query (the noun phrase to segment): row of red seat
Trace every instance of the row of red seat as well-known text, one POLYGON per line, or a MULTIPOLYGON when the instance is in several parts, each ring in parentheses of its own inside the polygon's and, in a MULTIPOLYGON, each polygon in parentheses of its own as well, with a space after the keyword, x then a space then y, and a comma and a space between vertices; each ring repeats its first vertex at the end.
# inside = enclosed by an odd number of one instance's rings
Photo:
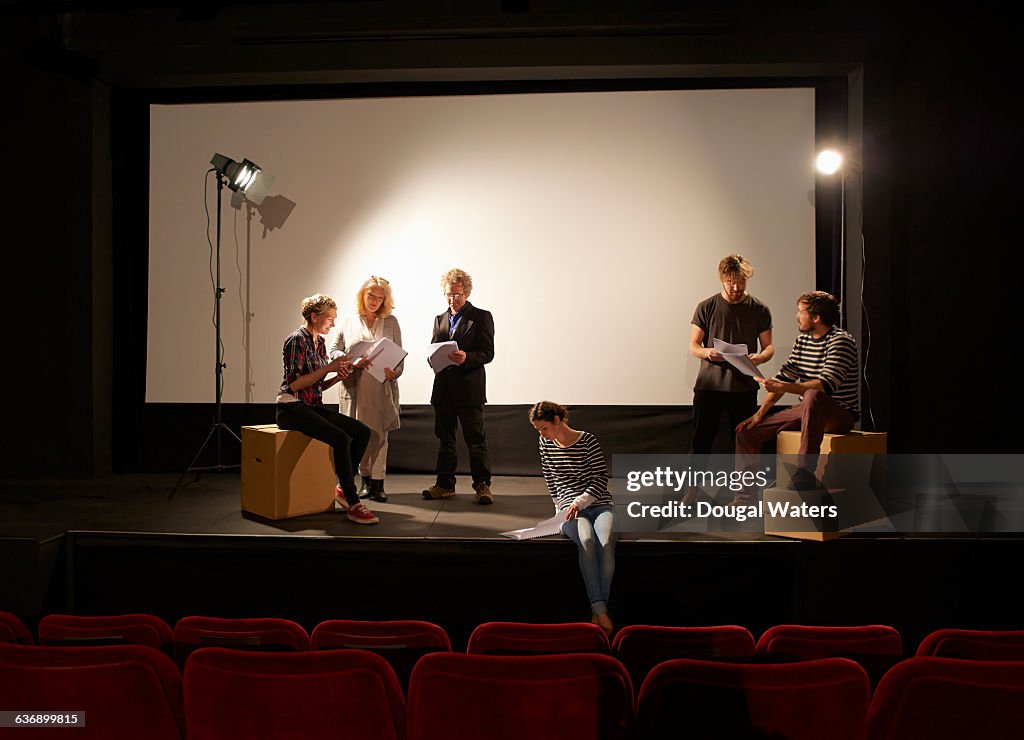
MULTIPOLYGON (((889 670, 871 698, 867 673, 855 662, 842 657, 792 663, 738 663, 680 659, 666 660, 651 671, 635 696, 629 675, 617 658, 593 653, 520 656, 495 656, 440 652, 421 657, 413 671, 406 701, 392 666, 378 654, 359 649, 294 652, 265 652, 205 647, 193 652, 182 675, 166 653, 141 645, 62 647, 0 644, 0 713, 34 710, 65 718, 82 713, 86 725, 71 732, 77 738, 228 739, 345 737, 387 740, 518 740, 522 737, 572 739, 754 738, 837 739, 1012 737, 1024 724, 1024 661, 977 661, 927 657, 906 659, 889 670)), ((68 727, 35 728, 31 737, 69 737, 68 727)), ((25 727, 0 727, 0 737, 24 738, 25 727)))
MULTIPOLYGON (((830 657, 849 657, 858 661, 875 680, 904 655, 901 633, 887 625, 845 626, 778 625, 769 629, 755 642, 752 632, 741 626, 675 627, 632 625, 620 630, 611 644, 601 629, 589 623, 541 625, 490 621, 473 630, 466 651, 475 654, 541 654, 581 652, 611 653, 624 662, 637 686, 649 670, 664 659, 678 658, 725 660, 773 656, 778 660, 802 660, 830 657)), ((405 654, 405 670, 398 673, 406 678, 416 658, 428 652, 451 651, 450 639, 442 627, 428 622, 411 620, 383 621, 332 620, 321 623, 310 634, 299 624, 282 618, 228 619, 193 616, 180 619, 173 628, 159 617, 144 614, 92 617, 53 614, 43 617, 38 626, 40 645, 72 645, 129 643, 147 645, 174 655, 182 667, 189 654, 201 645, 296 651, 336 648, 360 648, 387 652, 390 657, 405 654)), ((929 634, 916 649, 916 656, 955 657, 993 660, 1024 659, 1024 631, 995 631, 944 629, 929 634)), ((0 641, 33 643, 32 635, 15 615, 0 611, 0 641)))

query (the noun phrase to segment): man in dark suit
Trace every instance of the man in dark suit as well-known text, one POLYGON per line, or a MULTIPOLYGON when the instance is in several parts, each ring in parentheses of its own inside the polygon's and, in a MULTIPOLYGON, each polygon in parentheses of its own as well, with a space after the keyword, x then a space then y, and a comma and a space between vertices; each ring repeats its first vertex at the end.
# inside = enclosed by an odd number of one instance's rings
POLYGON ((492 504, 493 496, 490 489, 491 471, 484 427, 484 405, 486 401, 486 378, 485 367, 494 357, 494 325, 491 313, 476 307, 467 301, 472 290, 472 277, 460 269, 451 269, 442 276, 441 284, 450 309, 435 318, 432 343, 455 341, 459 348, 447 356, 453 363, 435 375, 431 398, 435 414, 435 434, 439 440, 435 485, 422 492, 425 499, 445 499, 455 495, 457 458, 456 433, 459 423, 469 451, 475 502, 482 505, 492 504))

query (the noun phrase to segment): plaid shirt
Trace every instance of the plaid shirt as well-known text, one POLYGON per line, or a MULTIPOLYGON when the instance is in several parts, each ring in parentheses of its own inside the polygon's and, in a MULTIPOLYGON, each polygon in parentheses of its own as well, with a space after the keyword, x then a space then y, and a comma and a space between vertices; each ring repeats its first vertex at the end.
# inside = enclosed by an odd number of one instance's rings
POLYGON ((292 390, 290 384, 301 376, 311 373, 329 364, 324 336, 319 336, 315 344, 311 332, 305 327, 300 327, 286 338, 283 349, 284 379, 279 392, 292 394, 302 402, 311 406, 322 407, 322 380, 300 390, 292 390))

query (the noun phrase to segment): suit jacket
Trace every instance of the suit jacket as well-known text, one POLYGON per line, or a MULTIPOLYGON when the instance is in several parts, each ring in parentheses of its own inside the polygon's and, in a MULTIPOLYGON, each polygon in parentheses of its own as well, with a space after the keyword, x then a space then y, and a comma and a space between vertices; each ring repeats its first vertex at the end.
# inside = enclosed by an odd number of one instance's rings
POLYGON ((431 343, 453 340, 458 343, 459 349, 468 353, 464 365, 451 365, 435 375, 430 404, 436 405, 445 400, 451 400, 456 405, 483 405, 486 401, 486 379, 485 366, 494 358, 494 325, 491 313, 476 307, 467 301, 462 312, 462 318, 453 336, 449 337, 449 314, 447 310, 435 318, 431 343))

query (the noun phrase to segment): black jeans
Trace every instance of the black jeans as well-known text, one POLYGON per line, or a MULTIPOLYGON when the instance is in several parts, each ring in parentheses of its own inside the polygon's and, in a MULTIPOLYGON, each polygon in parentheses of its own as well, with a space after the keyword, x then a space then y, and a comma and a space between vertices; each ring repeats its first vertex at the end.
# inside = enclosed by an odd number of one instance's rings
POLYGON ((454 490, 456 481, 455 474, 458 462, 456 440, 456 431, 461 422, 463 437, 469 450, 471 474, 474 488, 484 484, 490 484, 491 476, 491 468, 484 427, 484 406, 459 406, 443 401, 434 405, 435 419, 435 434, 439 441, 439 447, 436 466, 437 485, 454 490))
POLYGON ((316 407, 299 402, 277 404, 276 421, 279 428, 298 431, 331 446, 334 453, 334 465, 338 483, 348 503, 354 505, 360 503, 354 480, 354 473, 366 449, 371 433, 367 426, 358 421, 326 407, 316 407))
POLYGON ((694 389, 694 428, 691 446, 691 451, 696 454, 710 454, 718 431, 722 414, 728 413, 730 434, 725 452, 730 454, 734 451, 735 427, 754 414, 758 407, 757 400, 757 390, 734 392, 703 390, 694 389))

